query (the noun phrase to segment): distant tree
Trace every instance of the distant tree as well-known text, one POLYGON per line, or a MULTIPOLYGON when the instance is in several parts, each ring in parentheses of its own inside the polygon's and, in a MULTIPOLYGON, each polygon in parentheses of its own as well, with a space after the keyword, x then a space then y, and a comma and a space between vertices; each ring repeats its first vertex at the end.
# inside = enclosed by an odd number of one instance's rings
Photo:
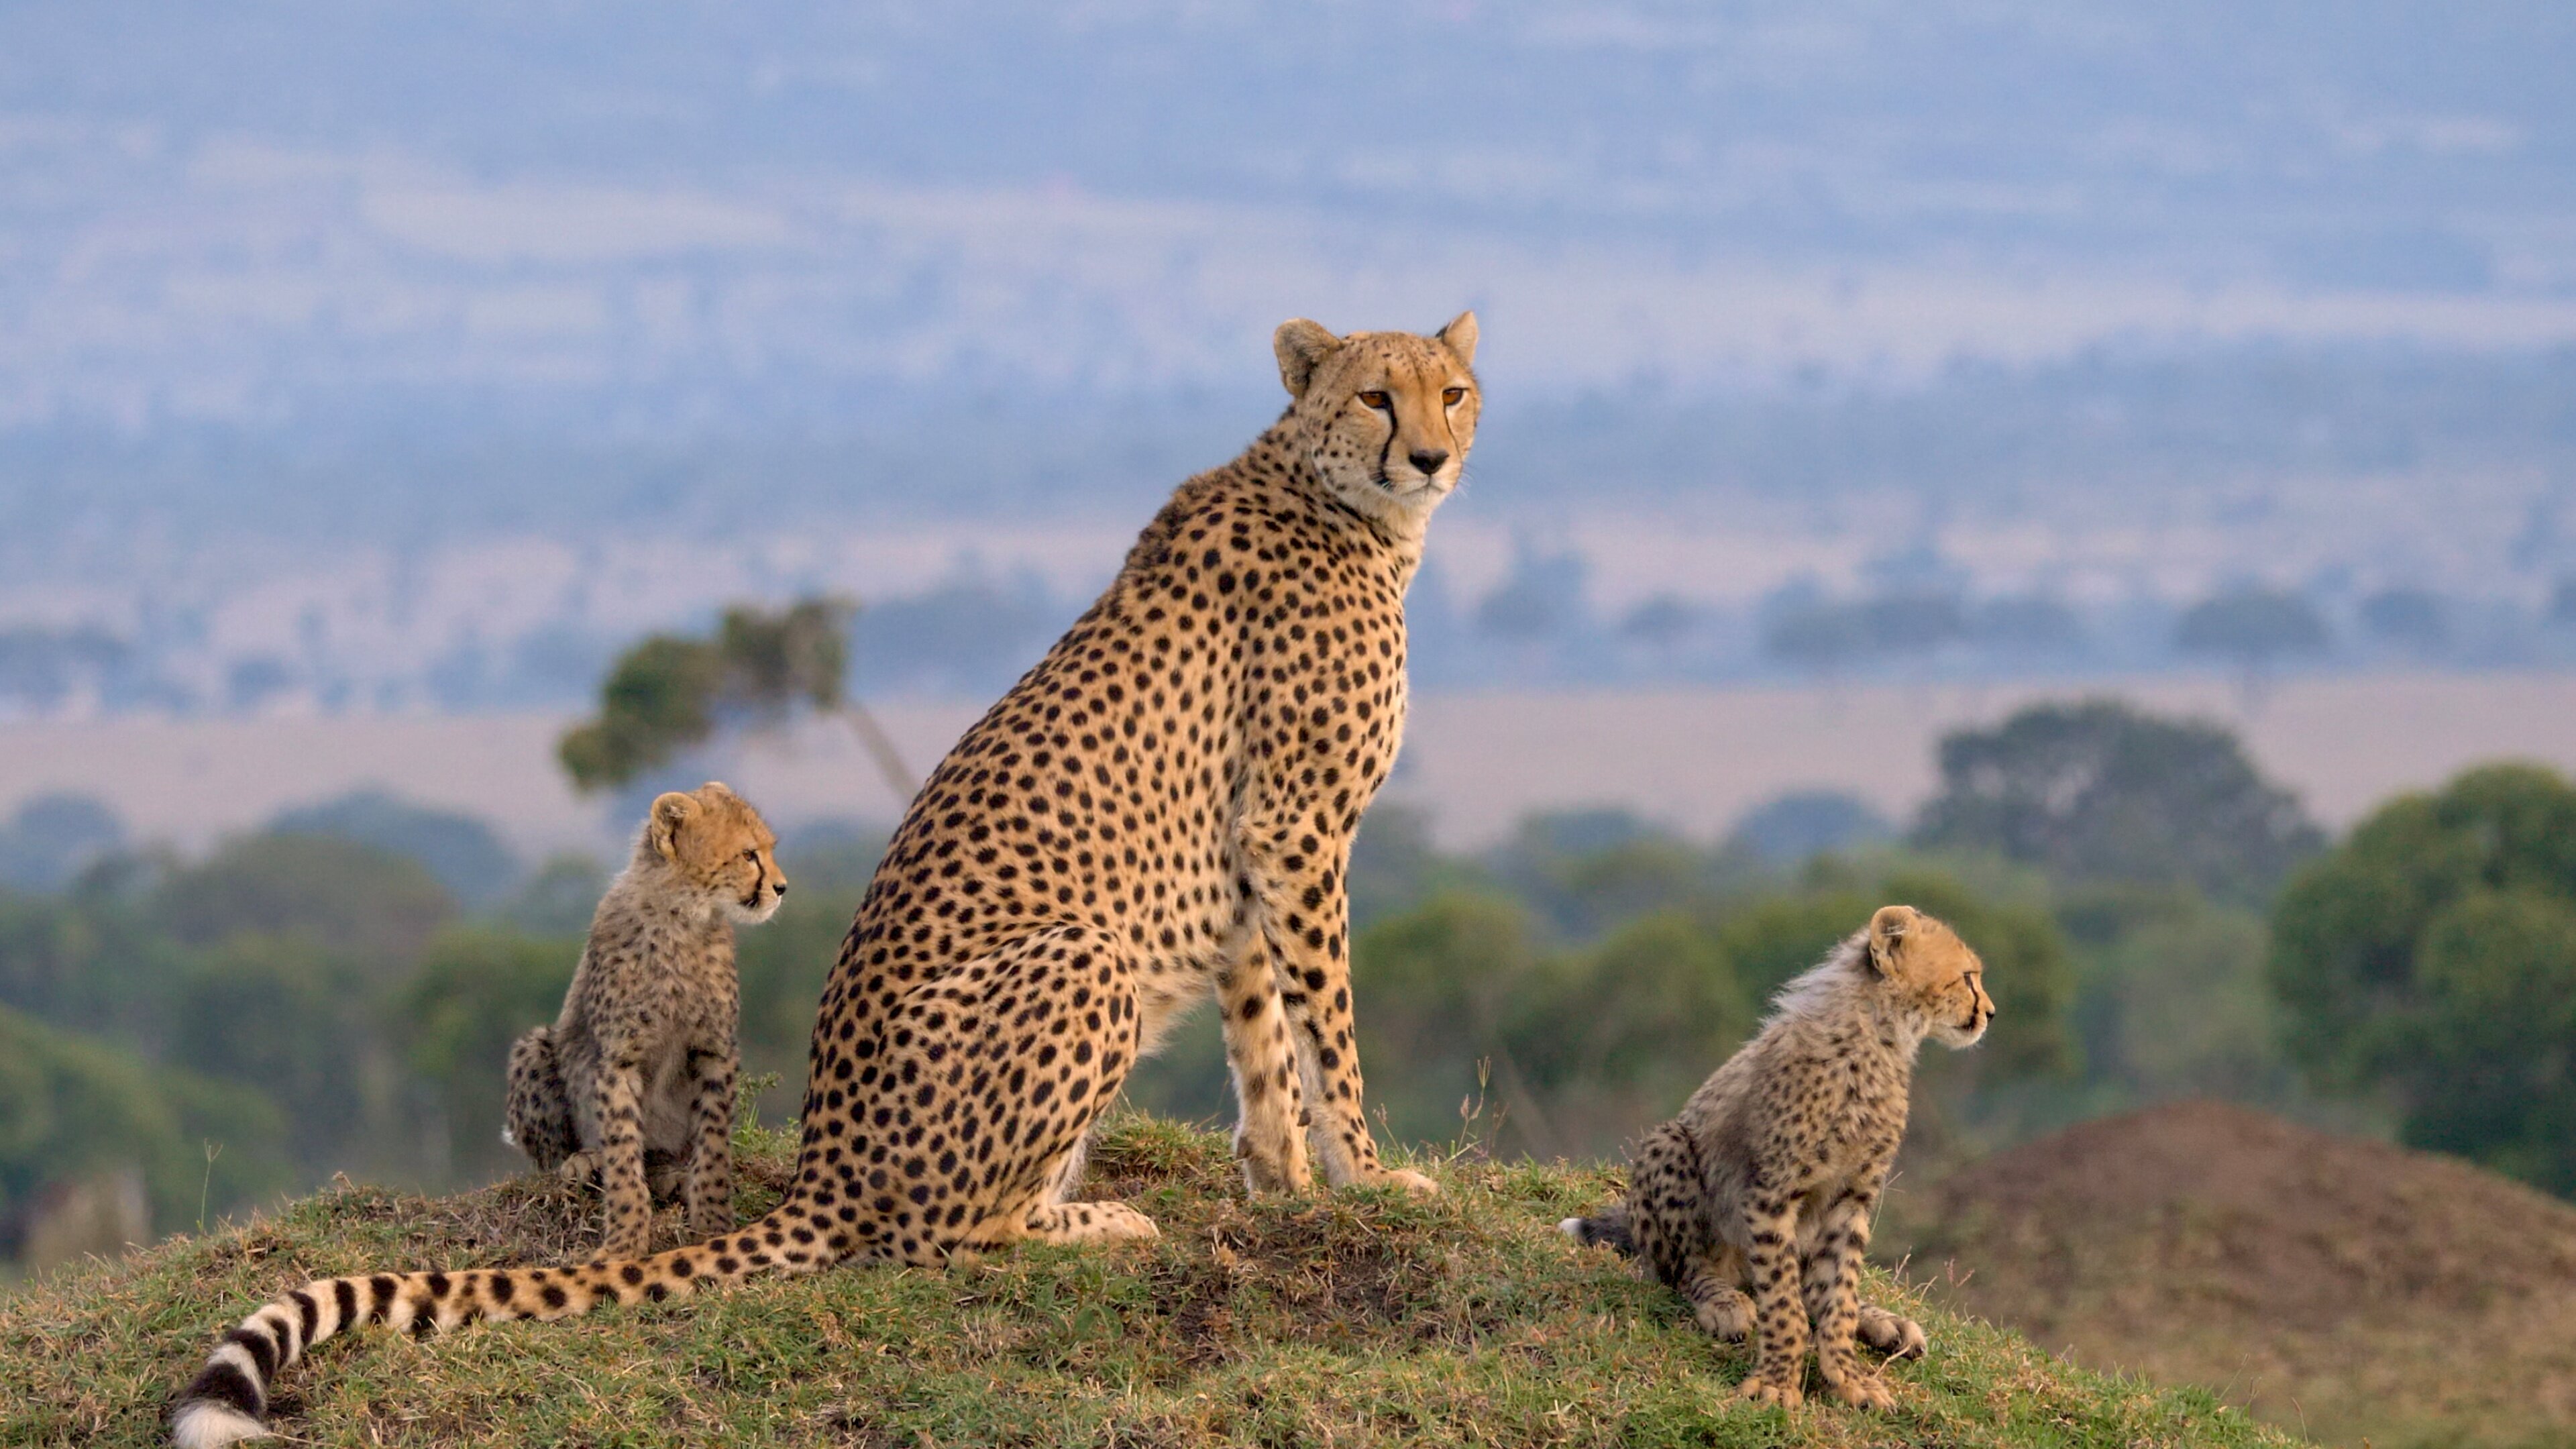
POLYGON ((1619 632, 1624 637, 1656 649, 1670 649, 1701 626, 1705 612, 1674 594, 1665 592, 1656 594, 1638 603, 1623 616, 1619 624, 1619 632))
POLYGON ((167 1060, 190 1071, 261 1092, 279 1105, 289 1118, 293 1158, 314 1178, 339 1169, 417 1171, 409 1153, 387 1135, 394 1121, 379 1014, 387 982, 309 937, 231 934, 180 983, 167 1060))
POLYGON ((1458 1132, 1461 1100, 1478 1094, 1479 1063, 1486 1064, 1496 1101, 1517 1117, 1525 1149, 1564 1151, 1549 1125, 1541 1088, 1518 1060, 1506 1031, 1541 982, 1541 952, 1528 913, 1509 899, 1452 891, 1358 933, 1351 946, 1361 1061, 1379 1087, 1371 1096, 1400 1139, 1441 1140, 1458 1132))
POLYGON ((267 828, 274 833, 314 835, 352 841, 418 862, 464 905, 477 908, 494 902, 518 879, 520 864, 487 823, 469 815, 419 806, 377 789, 360 790, 325 802, 283 812, 267 828))
POLYGON ((1624 810, 1588 809, 1540 813, 1524 819, 1510 839, 1484 857, 1491 882, 1540 915, 1556 940, 1589 940, 1614 924, 1644 914, 1686 906, 1709 889, 1717 865, 1704 852, 1624 810))
POLYGON ((1532 1081, 1561 1102, 1584 1093, 1605 1093, 1634 1099, 1636 1125, 1673 1109, 1726 1054, 1749 1036, 1757 1020, 1753 1004, 1719 938, 1691 913, 1670 910, 1634 917, 1588 950, 1558 959, 1506 1028, 1532 1081))
POLYGON ((282 1150, 286 1130, 278 1112, 261 1093, 150 1065, 128 1051, 49 1026, 0 1007, 0 1239, 28 1226, 23 1215, 44 1189, 106 1169, 139 1168, 149 1195, 153 1227, 164 1232, 192 1224, 202 1201, 209 1213, 222 1214, 291 1184, 282 1150))
POLYGON ((1368 810, 1354 844, 1348 875, 1351 919, 1354 929, 1363 929, 1380 919, 1416 904, 1440 889, 1465 885, 1469 873, 1460 861, 1441 852, 1432 836, 1430 818, 1423 810, 1400 801, 1380 800, 1368 810))
POLYGON ((997 691, 1012 681, 1049 647, 1080 607, 1057 598, 1041 577, 1027 571, 998 579, 970 566, 917 593, 873 601, 854 623, 851 638, 881 686, 894 681, 952 695, 974 695, 997 691))
POLYGON ((102 684, 109 672, 125 662, 132 652, 128 644, 91 625, 60 630, 39 626, 0 629, 0 700, 15 700, 42 714, 61 706, 83 683, 102 684))
POLYGON ((1973 610, 1966 626, 1970 637, 1993 650, 2026 655, 2059 655, 2083 649, 2087 641, 2084 625, 2073 609, 2056 599, 2038 593, 1990 599, 1973 610))
POLYGON ((1476 605, 1475 622, 1483 632, 1504 640, 1527 643, 1543 639, 1581 623, 1586 613, 1585 594, 1588 570, 1581 556, 1571 550, 1547 551, 1525 537, 1517 545, 1512 572, 1476 605))
POLYGON ((2087 1080, 2102 1096, 2089 1106, 2096 1112, 2191 1097, 2211 1097, 2278 1108, 2300 1101, 2295 1071, 2280 1043, 2281 1010, 2265 976, 2266 924, 2252 909, 2219 905, 2186 886, 2149 887, 2109 884, 2074 887, 2058 895, 2056 914, 2076 946, 2081 972, 2073 1019, 2083 1047, 2087 1080))
POLYGON ((2218 657, 2237 666, 2249 697, 2258 690, 2271 670, 2287 660, 2324 653, 2331 639, 2324 619, 2302 595, 2276 590, 2245 587, 2219 594, 2190 607, 2178 621, 2174 642, 2182 652, 2218 657))
POLYGON ((710 737, 723 723, 775 724, 801 706, 846 719, 897 797, 908 799, 916 783, 873 715, 845 693, 848 622, 856 606, 845 599, 805 599, 776 614, 741 605, 727 610, 711 640, 666 634, 650 636, 619 656, 603 686, 600 715, 566 733, 557 755, 578 789, 589 791, 622 785, 710 737))
POLYGON ((524 1169, 525 1161, 500 1141, 505 1070, 510 1046, 521 1032, 554 1021, 582 951, 578 937, 535 937, 504 928, 480 927, 447 931, 432 942, 415 974, 394 997, 387 1018, 393 1041, 411 1078, 416 1105, 424 1109, 424 1175, 436 1181, 524 1169))
POLYGON ((172 987, 189 966, 191 952, 160 929, 129 895, 109 889, 82 889, 65 896, 17 897, 0 894, 0 1001, 56 1028, 116 1038, 141 1047, 161 1041, 172 1010, 172 987))
POLYGON ((240 934, 298 936, 355 963, 376 980, 398 979, 409 971, 429 938, 457 912, 454 899, 419 862, 365 845, 314 835, 258 834, 229 840, 200 864, 171 873, 153 894, 146 908, 181 942, 194 946, 216 946, 240 934))
POLYGON ((494 914, 502 922, 522 932, 541 937, 581 936, 586 933, 610 876, 603 864, 584 853, 568 852, 551 856, 521 883, 518 890, 494 914))
POLYGON ((62 889, 96 861, 123 846, 126 834, 122 820, 104 803, 87 795, 49 794, 26 800, 5 827, 0 827, 0 884, 23 890, 52 891, 62 889))
POLYGON ((2419 589, 2395 588, 2379 591, 2362 600, 2357 612, 2364 630, 2377 641, 2421 652, 2437 651, 2449 643, 2449 614, 2440 597, 2419 589))
POLYGON ((1958 598, 1943 591, 1899 591, 1845 603, 1817 601, 1792 606, 1773 616, 1762 631, 1764 652, 1787 664, 1818 671, 1828 671, 1864 660, 1927 652, 1968 634, 1967 617, 1958 598))
POLYGON ((1737 822, 1729 839, 1773 866, 1795 866, 1817 855, 1891 839, 1896 829, 1884 815, 1850 794, 1831 790, 1801 790, 1783 794, 1749 812, 1737 822))
POLYGON ((2273 917, 2269 975, 2286 1009, 2291 1053, 2320 1085, 2343 1091, 2392 1094, 2403 1112, 2402 1136, 2414 1145, 2461 1154, 2564 1196, 2576 1197, 2576 787, 2541 766, 2497 765, 2466 772, 2436 794, 2405 794, 2378 808, 2340 848, 2308 868, 2286 889, 2273 917))
POLYGON ((2292 796, 2262 778, 2231 733, 2214 724, 2160 718, 2114 700, 2028 707, 1992 730, 1964 730, 1945 736, 1938 749, 1943 789, 1921 812, 1913 838, 1924 846, 1989 851, 2043 868, 2066 880, 2189 885, 2221 900, 2260 905, 2296 865, 2322 848, 2323 838, 2292 796))

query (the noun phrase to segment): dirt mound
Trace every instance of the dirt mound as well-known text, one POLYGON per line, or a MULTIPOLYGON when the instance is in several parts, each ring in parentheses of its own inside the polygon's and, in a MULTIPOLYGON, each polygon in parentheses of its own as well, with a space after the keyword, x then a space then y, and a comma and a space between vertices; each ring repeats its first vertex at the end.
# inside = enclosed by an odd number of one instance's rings
POLYGON ((2094 1122, 1962 1168, 1897 1212, 1893 1236, 1941 1296, 2093 1364, 2203 1382, 2279 1421, 2339 1440, 2511 1443, 2556 1440, 2576 1426, 2576 1207, 2449 1158, 2325 1134, 2244 1108, 2195 1101, 2094 1122))

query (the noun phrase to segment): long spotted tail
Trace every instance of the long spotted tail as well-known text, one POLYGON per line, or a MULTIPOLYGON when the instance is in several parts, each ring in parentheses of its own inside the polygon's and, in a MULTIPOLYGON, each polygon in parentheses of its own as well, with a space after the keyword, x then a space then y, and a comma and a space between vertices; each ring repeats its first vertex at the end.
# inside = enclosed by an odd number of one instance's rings
POLYGON ((1606 1208, 1592 1218, 1568 1217, 1559 1223, 1559 1229, 1579 1244, 1587 1245, 1607 1243, 1625 1255, 1634 1256, 1637 1250, 1631 1229, 1628 1204, 1622 1202, 1606 1208))
POLYGON ((353 1276, 313 1281, 265 1305, 226 1334, 173 1408, 172 1435, 180 1449, 208 1449, 269 1435, 263 1418, 270 1386, 277 1374, 317 1344, 352 1327, 376 1322, 423 1335, 478 1321, 573 1318, 605 1304, 665 1301, 756 1274, 778 1265, 805 1272, 828 1264, 830 1254, 785 1244, 788 1232, 819 1249, 813 1234, 784 1206, 739 1232, 641 1259, 600 1260, 568 1269, 514 1268, 353 1276))

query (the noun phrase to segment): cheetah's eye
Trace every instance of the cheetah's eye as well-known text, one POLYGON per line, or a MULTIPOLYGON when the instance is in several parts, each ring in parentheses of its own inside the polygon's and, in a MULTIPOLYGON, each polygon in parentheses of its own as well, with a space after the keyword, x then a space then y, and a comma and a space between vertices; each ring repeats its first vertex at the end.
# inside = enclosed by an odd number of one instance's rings
POLYGON ((1467 391, 1462 387, 1452 387, 1444 390, 1442 395, 1445 406, 1454 406, 1461 402, 1467 391))
POLYGON ((743 858, 744 860, 756 863, 758 858, 759 853, 756 847, 743 852, 743 858))
POLYGON ((1383 412, 1390 410, 1390 397, 1385 391, 1370 390, 1358 393, 1358 400, 1371 409, 1383 412))

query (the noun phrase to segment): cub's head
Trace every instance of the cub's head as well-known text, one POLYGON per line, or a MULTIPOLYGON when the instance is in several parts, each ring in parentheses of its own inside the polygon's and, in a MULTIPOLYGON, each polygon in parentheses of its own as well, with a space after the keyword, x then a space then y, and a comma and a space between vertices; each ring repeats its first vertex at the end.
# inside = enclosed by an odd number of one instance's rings
POLYGON ((1285 420, 1294 445, 1336 498, 1370 517, 1412 531, 1456 485, 1474 434, 1480 407, 1479 387, 1471 366, 1478 336, 1476 319, 1470 311, 1429 337, 1403 332, 1361 332, 1339 338, 1315 322, 1297 318, 1281 325, 1273 340, 1283 382, 1293 401, 1285 420))
POLYGON ((712 905, 739 922, 764 922, 776 911, 788 885, 774 858, 776 838, 756 809, 721 783, 711 781, 694 791, 664 793, 653 802, 646 827, 646 843, 652 852, 675 868, 684 880, 707 895, 712 905))
POLYGON ((1970 1046, 1980 1038, 1995 1015, 1995 1006, 1983 987, 1983 962, 1947 924, 1910 906, 1890 905, 1877 910, 1866 932, 1865 960, 1878 979, 1924 1022, 1931 1036, 1954 1048, 1970 1046))

